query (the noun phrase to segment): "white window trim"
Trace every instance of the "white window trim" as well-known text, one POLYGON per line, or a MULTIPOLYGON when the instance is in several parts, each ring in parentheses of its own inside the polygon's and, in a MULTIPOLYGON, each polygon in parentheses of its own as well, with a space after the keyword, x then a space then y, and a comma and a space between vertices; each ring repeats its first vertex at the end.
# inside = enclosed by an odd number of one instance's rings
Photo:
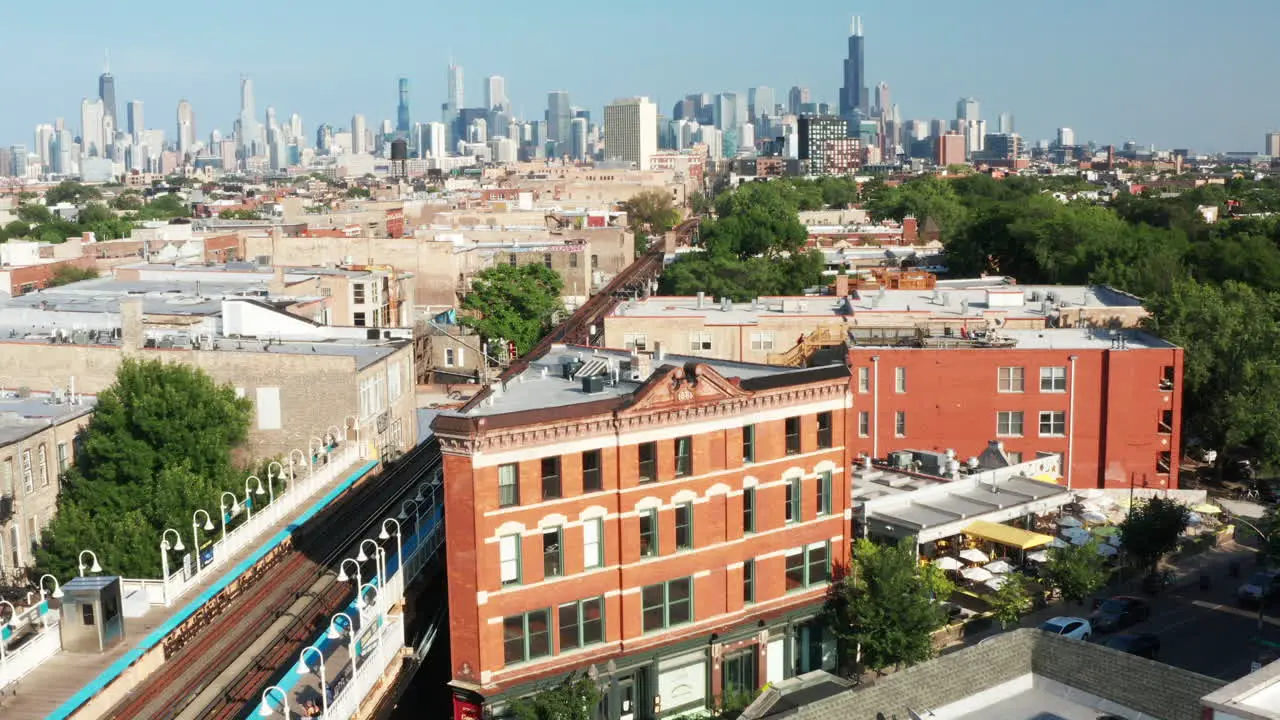
POLYGON ((858 367, 858 393, 862 394, 866 394, 870 392, 870 367, 858 367))
POLYGON ((583 522, 584 569, 594 569, 603 566, 603 520, 599 518, 594 518, 583 522))
POLYGON ((1026 377, 1025 368, 1020 366, 1003 366, 998 368, 997 377, 997 392, 1005 394, 1020 394, 1025 392, 1025 385, 1026 377), (1018 379, 1020 380, 1021 389, 1012 389, 1013 385, 1013 370, 1020 371, 1018 379), (1002 388, 1001 385, 1004 381, 1001 376, 1002 371, 1010 371, 1008 381, 1009 389, 1002 388))
POLYGON ((1062 366, 1044 366, 1039 369, 1040 392, 1047 394, 1061 394, 1067 392, 1067 368, 1062 366), (1061 380, 1061 389, 1053 388, 1049 389, 1045 389, 1045 381, 1048 380, 1055 385, 1057 380, 1061 380))
POLYGON ((997 424, 996 433, 997 437, 1023 437, 1025 433, 1025 412, 1020 410, 1007 410, 1005 411, 997 411, 997 424), (1008 416, 1009 422, 1003 423, 1012 427, 1012 420, 1014 415, 1018 416, 1019 424, 1022 428, 1022 432, 1007 432, 1002 430, 1002 416, 1008 416))
MULTIPOLYGON (((1040 437, 1065 437, 1066 415, 1066 411, 1057 411, 1050 410, 1039 412, 1037 418, 1037 430, 1040 437), (1062 415, 1062 422, 1063 432, 1059 433, 1046 433, 1042 430, 1044 423, 1045 415, 1053 416, 1054 415, 1062 415)), ((1054 424, 1050 417, 1050 425, 1054 424)))
POLYGON ((905 367, 895 367, 894 372, 895 393, 900 394, 905 394, 907 391, 907 372, 905 367))

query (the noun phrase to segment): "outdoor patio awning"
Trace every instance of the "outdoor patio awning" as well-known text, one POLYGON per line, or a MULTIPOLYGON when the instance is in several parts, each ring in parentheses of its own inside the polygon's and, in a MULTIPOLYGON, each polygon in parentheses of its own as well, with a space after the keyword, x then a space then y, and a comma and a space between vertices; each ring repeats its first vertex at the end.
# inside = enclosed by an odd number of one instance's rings
POLYGON ((1005 546, 1027 550, 1049 544, 1054 538, 1048 535, 1028 531, 1002 524, 979 520, 971 523, 964 530, 965 534, 985 539, 1005 546))

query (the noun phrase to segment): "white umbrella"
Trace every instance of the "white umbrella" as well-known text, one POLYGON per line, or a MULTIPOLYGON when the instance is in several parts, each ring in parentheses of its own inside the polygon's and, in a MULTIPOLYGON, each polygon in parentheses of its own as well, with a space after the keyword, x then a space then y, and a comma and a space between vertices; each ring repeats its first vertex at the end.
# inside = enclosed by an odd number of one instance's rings
POLYGON ((1028 561, 1042 563, 1047 562, 1048 558, 1047 552, 1042 550, 1029 553, 1026 557, 1028 561))
POLYGON ((990 560, 989 556, 985 553, 975 548, 971 548, 963 550, 959 553, 959 557, 965 560, 976 563, 985 563, 990 560))
POLYGON ((987 587, 993 590, 997 590, 1008 580, 1007 576, 1002 575, 998 575, 982 583, 987 587))
POLYGON ((1013 566, 1003 560, 999 560, 986 564, 983 568, 996 575, 1007 573, 1013 570, 1013 566))
POLYGON ((1188 515, 1188 523, 1191 525, 1198 525, 1202 523, 1203 519, 1201 515, 1195 512, 1189 512, 1188 515))
POLYGON ((1087 502, 1080 505, 1082 512, 1102 512, 1102 507, 1100 503, 1087 502))
POLYGON ((944 570, 957 570, 964 566, 957 558, 949 556, 945 556, 937 559, 933 562, 934 566, 944 570))
POLYGON ((960 571, 961 576, 968 580, 976 582, 984 582, 994 577, 992 573, 980 567, 971 567, 960 571))
POLYGON ((1101 512, 1091 510, 1084 512, 1081 516, 1084 521, 1090 523, 1104 523, 1107 521, 1107 517, 1101 512))
POLYGON ((1060 516, 1055 522, 1060 527, 1072 528, 1081 527, 1083 523, 1077 518, 1070 516, 1060 516))
POLYGON ((1097 547, 1097 552, 1105 557, 1113 556, 1119 553, 1118 552, 1117 548, 1109 544, 1099 544, 1097 547))

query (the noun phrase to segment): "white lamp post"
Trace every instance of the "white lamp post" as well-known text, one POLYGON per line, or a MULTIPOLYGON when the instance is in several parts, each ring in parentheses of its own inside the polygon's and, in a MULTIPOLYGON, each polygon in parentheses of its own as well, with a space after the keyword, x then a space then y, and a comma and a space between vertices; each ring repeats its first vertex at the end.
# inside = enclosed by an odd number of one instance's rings
POLYGON ((186 550, 178 531, 171 528, 166 528, 162 533, 162 539, 160 545, 160 552, 162 563, 162 578, 163 598, 166 608, 169 604, 169 580, 170 576, 168 558, 168 551, 172 549, 179 552, 186 550), (167 539, 168 533, 173 533, 175 538, 175 542, 171 547, 167 539))
POLYGON ((220 498, 220 515, 222 535, 222 539, 225 545, 227 534, 227 526, 228 514, 233 515, 239 512, 239 501, 235 494, 229 491, 224 491, 220 498), (232 502, 228 511, 225 501, 228 496, 231 498, 232 502))
POLYGON ((323 439, 313 436, 309 438, 308 445, 309 454, 311 459, 314 473, 314 465, 320 458, 323 453, 327 458, 327 449, 323 439))
POLYGON ((350 653, 352 661, 352 677, 354 678, 358 667, 354 644, 355 638, 354 632, 355 626, 351 617, 346 612, 339 612, 332 616, 330 626, 326 636, 332 640, 342 640, 344 628, 337 624, 338 617, 344 618, 347 623, 345 630, 347 631, 351 645, 350 653))
POLYGON ((289 468, 289 489, 292 490, 296 478, 296 474, 294 458, 295 454, 298 455, 299 465, 304 464, 309 465, 308 456, 299 449, 296 448, 291 450, 288 458, 289 468))
POLYGON ((205 517, 205 522, 202 528, 207 532, 212 532, 214 529, 210 515, 205 509, 201 508, 193 512, 192 530, 193 532, 193 552, 195 556, 196 571, 199 572, 202 568, 200 556, 200 545, 198 535, 198 516, 203 513, 205 517))
POLYGON ((358 455, 362 460, 365 456, 364 448, 361 445, 359 422, 358 418, 354 415, 348 415, 344 420, 344 436, 347 429, 354 431, 354 442, 356 446, 358 455))
POLYGON ((244 505, 248 514, 245 522, 251 521, 251 495, 255 494, 259 496, 266 494, 266 490, 264 489, 262 480, 257 475, 251 475, 246 478, 245 485, 245 500, 244 505), (256 482, 256 491, 251 491, 251 481, 256 482))
POLYGON ((273 478, 284 479, 284 467, 279 461, 271 461, 267 467, 267 486, 269 494, 269 503, 274 503, 274 495, 273 478), (272 466, 279 468, 278 472, 273 475, 272 466))
POLYGON ((374 540, 367 538, 361 541, 358 554, 356 558, 357 562, 362 563, 367 561, 369 557, 365 552, 365 544, 371 544, 374 549, 374 556, 377 561, 376 566, 378 574, 379 582, 385 586, 389 579, 387 575, 385 550, 374 540))
POLYGON ((345 558, 341 561, 339 571, 337 578, 337 582, 347 582, 352 578, 345 572, 345 567, 347 563, 352 563, 355 567, 355 581, 358 586, 363 584, 361 573, 360 563, 356 560, 352 558, 345 558))
POLYGON ((401 526, 399 520, 395 518, 386 518, 382 523, 381 530, 378 537, 383 540, 388 540, 391 536, 387 529, 387 523, 393 523, 395 527, 395 534, 397 554, 397 566, 400 572, 404 572, 403 565, 402 542, 402 535, 401 526))
POLYGON ((291 713, 288 700, 288 695, 283 689, 276 685, 272 685, 263 690, 260 707, 258 713, 259 717, 271 717, 278 709, 271 707, 270 695, 273 691, 279 695, 281 708, 280 706, 279 712, 287 719, 291 717, 291 713))
POLYGON ((313 646, 304 646, 300 652, 300 657, 297 669, 298 674, 315 673, 320 679, 320 691, 322 703, 322 717, 328 714, 328 697, 326 672, 323 653, 317 648, 313 646), (319 658, 316 668, 311 668, 307 661, 307 652, 313 652, 319 658))
MULTIPOLYGON (((42 602, 46 601, 49 596, 55 599, 61 599, 64 594, 56 577, 50 574, 44 574, 39 579, 38 584, 42 602), (44 582, 46 578, 52 581, 54 589, 51 595, 47 593, 44 587, 44 582)), ((45 628, 48 629, 47 612, 41 615, 42 622, 45 628)))
POLYGON ((379 617, 383 614, 379 607, 381 604, 381 596, 379 588, 372 583, 365 583, 357 589, 356 597, 357 607, 363 617, 364 611, 362 606, 371 605, 376 610, 379 617), (367 604, 365 601, 366 589, 372 591, 374 597, 367 604))
POLYGON ((403 500, 401 511, 397 517, 402 522, 407 520, 409 516, 407 508, 411 503, 413 506, 414 528, 414 532, 417 533, 419 526, 419 510, 420 502, 413 498, 403 500))
POLYGON ((83 578, 87 567, 89 572, 94 573, 98 573, 102 572, 102 568, 95 553, 91 550, 85 550, 81 551, 78 557, 79 575, 83 578), (87 553, 92 558, 92 562, 91 566, 85 566, 84 557, 87 553))

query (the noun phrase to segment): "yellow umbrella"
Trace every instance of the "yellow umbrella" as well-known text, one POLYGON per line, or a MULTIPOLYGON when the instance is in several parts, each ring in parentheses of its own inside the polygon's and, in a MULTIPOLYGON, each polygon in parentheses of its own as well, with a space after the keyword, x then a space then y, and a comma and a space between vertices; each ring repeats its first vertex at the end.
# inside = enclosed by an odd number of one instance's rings
POLYGON ((1041 473, 1031 476, 1031 479, 1034 480, 1051 484, 1058 484, 1058 476, 1053 473, 1041 473))
POLYGON ((1202 514, 1207 514, 1212 515, 1222 513, 1222 509, 1215 505, 1207 503, 1202 503, 1192 506, 1190 509, 1195 512, 1202 514))

